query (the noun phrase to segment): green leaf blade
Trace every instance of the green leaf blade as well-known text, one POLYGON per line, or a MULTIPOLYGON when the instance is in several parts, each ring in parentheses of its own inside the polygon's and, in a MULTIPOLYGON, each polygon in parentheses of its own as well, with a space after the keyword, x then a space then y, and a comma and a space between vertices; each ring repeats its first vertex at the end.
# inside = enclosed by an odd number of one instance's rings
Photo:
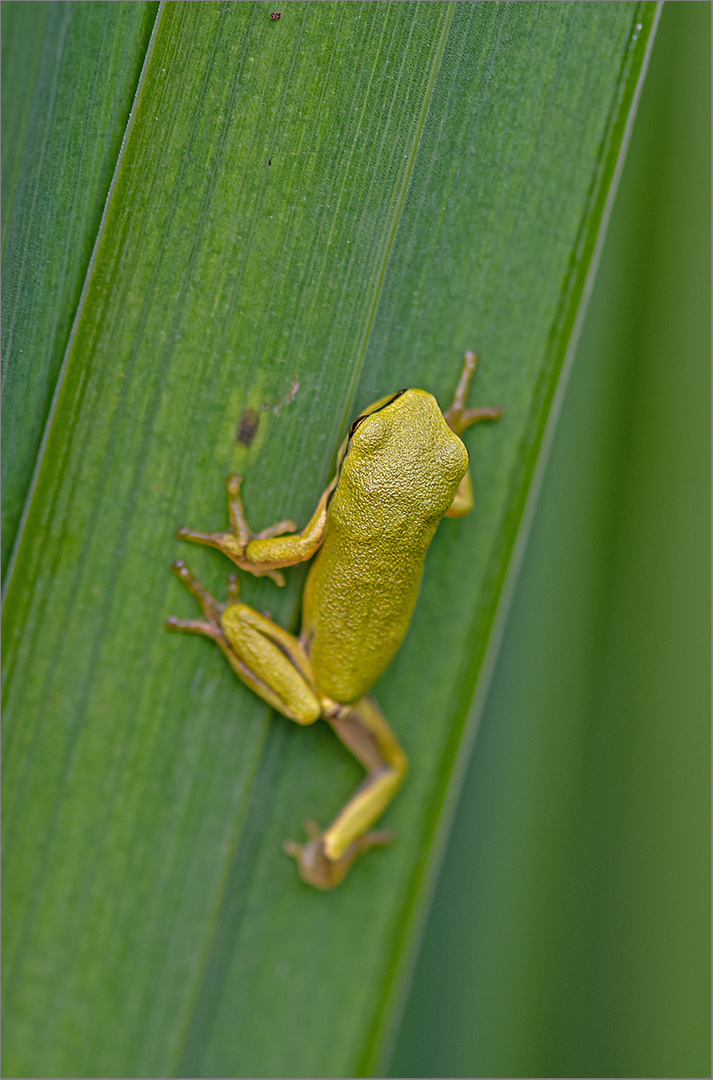
POLYGON ((16 535, 73 320, 157 7, 156 3, 91 3, 3 4, 3 31, 2 340, 3 425, 2 504, 2 569, 4 574, 16 535))

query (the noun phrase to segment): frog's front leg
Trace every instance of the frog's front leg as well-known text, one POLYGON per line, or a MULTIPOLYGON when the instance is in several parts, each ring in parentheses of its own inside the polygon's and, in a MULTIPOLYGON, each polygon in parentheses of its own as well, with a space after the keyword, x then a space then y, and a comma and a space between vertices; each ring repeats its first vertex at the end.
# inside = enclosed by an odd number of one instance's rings
MULTIPOLYGON (((499 407, 491 407, 467 409, 466 404, 470 383, 478 362, 478 356, 470 351, 465 354, 464 366, 452 404, 443 414, 446 422, 453 432, 459 436, 471 425, 479 422, 496 420, 502 417, 504 411, 499 407)), ((446 513, 446 517, 461 517, 466 515, 472 510, 474 502, 470 469, 463 476, 451 506, 446 513)))
POLYGON ((265 701, 284 715, 302 725, 311 724, 321 716, 322 708, 314 683, 310 660, 299 641, 272 621, 239 600, 237 578, 229 577, 227 604, 220 603, 207 591, 182 562, 173 563, 174 572, 201 605, 206 620, 182 620, 172 617, 167 620, 167 627, 172 630, 201 634, 216 641, 239 678, 265 701))
POLYGON ((308 829, 310 836, 306 844, 300 845, 291 842, 285 845, 285 850, 297 860, 303 880, 321 889, 330 889, 342 881, 347 871, 359 854, 371 847, 390 843, 393 839, 391 832, 375 831, 370 828, 391 801, 404 779, 407 768, 407 758, 382 714, 371 696, 366 696, 352 706, 340 706, 326 718, 340 739, 365 767, 368 775, 328 828, 322 832, 312 825, 308 829))
POLYGON ((284 585, 284 579, 278 568, 302 562, 312 557, 324 539, 328 498, 334 487, 334 482, 328 486, 321 498, 311 520, 302 532, 291 535, 281 535, 295 532, 296 526, 291 520, 285 520, 258 533, 253 533, 246 521, 240 496, 241 477, 231 474, 227 479, 228 502, 231 532, 203 533, 183 527, 178 529, 176 534, 179 538, 218 548, 238 566, 256 576, 269 576, 279 585, 284 585))

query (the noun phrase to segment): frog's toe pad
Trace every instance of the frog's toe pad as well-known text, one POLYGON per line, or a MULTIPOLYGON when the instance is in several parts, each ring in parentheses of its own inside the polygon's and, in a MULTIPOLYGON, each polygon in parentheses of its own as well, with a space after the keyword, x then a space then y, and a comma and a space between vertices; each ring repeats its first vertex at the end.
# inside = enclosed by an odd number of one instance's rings
POLYGON ((371 830, 357 838, 338 859, 330 859, 326 854, 324 844, 324 833, 320 832, 315 823, 311 821, 304 827, 310 839, 303 846, 290 841, 284 844, 284 851, 297 861, 301 878, 307 883, 323 890, 328 890, 341 883, 351 865, 360 854, 371 847, 389 845, 396 837, 391 831, 371 830))

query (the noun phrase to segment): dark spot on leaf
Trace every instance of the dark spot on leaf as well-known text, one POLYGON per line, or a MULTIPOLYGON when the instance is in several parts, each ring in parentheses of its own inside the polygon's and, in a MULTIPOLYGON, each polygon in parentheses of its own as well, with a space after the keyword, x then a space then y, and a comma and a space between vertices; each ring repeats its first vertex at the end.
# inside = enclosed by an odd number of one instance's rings
POLYGON ((237 435, 237 442, 247 447, 251 445, 257 433, 259 425, 259 414, 252 408, 248 408, 243 415, 238 426, 237 435))

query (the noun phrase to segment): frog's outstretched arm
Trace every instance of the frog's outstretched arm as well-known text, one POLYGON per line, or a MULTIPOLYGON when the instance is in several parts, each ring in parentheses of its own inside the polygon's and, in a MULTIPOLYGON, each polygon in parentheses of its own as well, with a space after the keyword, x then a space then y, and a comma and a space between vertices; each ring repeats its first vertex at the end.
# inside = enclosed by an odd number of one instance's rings
POLYGON ((328 828, 321 833, 310 825, 308 829, 310 837, 306 845, 286 844, 284 849, 297 860, 303 880, 319 888, 329 889, 340 883, 356 857, 370 847, 383 845, 393 841, 393 834, 382 831, 373 831, 369 829, 391 801, 404 779, 407 769, 407 758, 382 714, 370 696, 365 696, 354 705, 338 707, 335 713, 326 717, 340 739, 366 768, 368 775, 328 828))
MULTIPOLYGON (((444 412, 444 419, 453 432, 459 436, 471 425, 479 422, 496 420, 502 417, 504 411, 499 407, 467 409, 466 404, 470 383, 478 362, 478 356, 470 351, 465 354, 464 366, 452 405, 444 412)), ((468 470, 462 479, 452 503, 445 516, 450 517, 461 517, 466 515, 472 510, 474 501, 470 471, 468 470)))
POLYGON ((328 499, 336 483, 336 477, 324 492, 310 521, 302 532, 294 534, 296 529, 294 522, 287 520, 267 528, 259 533, 253 533, 246 521, 240 496, 241 476, 230 475, 227 479, 228 500, 231 532, 204 533, 180 527, 175 534, 180 538, 218 548, 238 566, 256 576, 269 576, 279 585, 284 585, 284 578, 277 568, 296 564, 311 558, 320 546, 324 538, 328 499), (280 535, 288 533, 295 535, 280 535))

